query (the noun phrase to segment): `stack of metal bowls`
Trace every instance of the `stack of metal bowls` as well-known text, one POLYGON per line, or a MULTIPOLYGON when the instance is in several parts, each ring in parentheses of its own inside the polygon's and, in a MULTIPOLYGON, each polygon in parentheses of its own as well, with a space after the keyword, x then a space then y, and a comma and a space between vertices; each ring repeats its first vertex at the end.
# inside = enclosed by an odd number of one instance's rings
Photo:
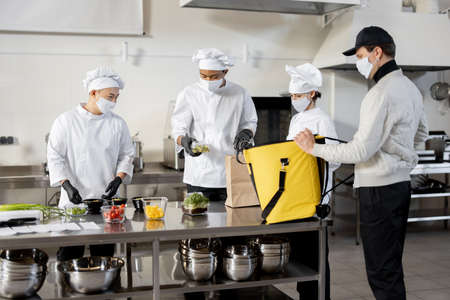
POLYGON ((47 270, 47 265, 48 257, 46 253, 38 249, 25 249, 21 250, 2 250, 0 253, 0 296, 6 298, 23 298, 33 296, 41 288, 46 276, 47 270))
POLYGON ((227 277, 232 280, 237 281, 243 281, 249 279, 255 272, 258 266, 258 261, 260 256, 259 252, 257 248, 249 244, 240 244, 236 245, 231 245, 226 247, 224 251, 223 264, 223 270, 227 277))
POLYGON ((75 292, 86 294, 101 292, 108 290, 118 277, 125 262, 122 259, 113 257, 83 257, 85 258, 76 259, 63 262, 58 265, 58 271, 62 273, 65 281, 75 292))
POLYGON ((261 255, 261 270, 266 273, 281 273, 285 271, 289 260, 290 250, 290 245, 288 239, 279 237, 272 237, 269 236, 265 237, 257 238, 252 241, 252 244, 259 248, 261 255))
POLYGON ((189 239, 187 240, 183 240, 179 242, 179 250, 181 261, 183 271, 190 280, 201 281, 205 281, 210 280, 216 271, 218 262, 217 256, 220 251, 221 245, 220 240, 216 239, 189 239))

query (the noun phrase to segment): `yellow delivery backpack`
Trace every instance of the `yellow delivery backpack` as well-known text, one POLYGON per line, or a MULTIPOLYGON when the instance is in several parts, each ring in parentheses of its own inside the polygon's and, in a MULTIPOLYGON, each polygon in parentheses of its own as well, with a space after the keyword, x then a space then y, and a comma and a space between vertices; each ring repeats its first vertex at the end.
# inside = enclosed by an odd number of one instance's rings
MULTIPOLYGON (((308 218, 313 216, 316 212, 316 207, 321 202, 324 179, 327 175, 328 169, 324 160, 315 157, 303 151, 292 141, 286 141, 245 149, 243 152, 262 210, 262 216, 266 223, 270 224, 308 218)), ((316 143, 324 143, 324 138, 320 137, 316 137, 316 143)))

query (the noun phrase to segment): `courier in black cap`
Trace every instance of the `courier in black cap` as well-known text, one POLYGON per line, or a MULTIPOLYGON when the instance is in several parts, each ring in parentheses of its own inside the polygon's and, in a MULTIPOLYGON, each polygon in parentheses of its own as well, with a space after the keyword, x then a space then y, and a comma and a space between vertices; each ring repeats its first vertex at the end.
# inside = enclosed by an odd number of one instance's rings
MULTIPOLYGON (((376 81, 361 103, 360 114, 360 121, 357 132, 349 143, 336 145, 316 144, 312 132, 308 129, 298 133, 294 140, 304 152, 334 163, 355 163, 354 187, 359 189, 360 230, 364 253, 367 277, 371 289, 376 300, 407 300, 402 259, 408 221, 409 208, 411 200, 411 183, 410 173, 417 160, 415 145, 419 145, 428 138, 428 131, 426 117, 423 107, 423 96, 415 84, 400 70, 395 61, 395 44, 392 36, 380 27, 372 26, 363 29, 357 36, 354 48, 345 51, 343 55, 357 55, 356 68, 365 77, 376 81)), ((312 297, 306 299, 318 299, 312 297)))
POLYGON ((348 56, 356 55, 358 60, 356 64, 358 71, 367 79, 373 79, 377 82, 385 75, 395 70, 399 69, 394 59, 395 57, 396 48, 395 43, 391 35, 381 27, 374 26, 370 26, 362 29, 357 35, 354 47, 344 52, 343 55, 348 56))

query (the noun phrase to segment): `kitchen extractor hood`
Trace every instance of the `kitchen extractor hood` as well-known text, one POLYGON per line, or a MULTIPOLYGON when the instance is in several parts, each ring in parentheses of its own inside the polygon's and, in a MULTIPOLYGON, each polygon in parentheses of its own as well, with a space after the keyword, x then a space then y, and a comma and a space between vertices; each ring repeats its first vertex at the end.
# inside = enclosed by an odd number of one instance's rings
POLYGON ((203 8, 235 10, 247 11, 270 12, 297 14, 324 15, 339 10, 351 7, 356 5, 360 5, 360 0, 311 0, 307 1, 301 0, 180 0, 180 7, 203 8))
POLYGON ((392 35, 396 44, 396 62, 406 71, 437 71, 450 69, 450 19, 448 14, 420 12, 402 12, 402 0, 377 0, 370 3, 381 3, 381 7, 371 6, 349 10, 335 19, 329 26, 327 35, 312 63, 319 68, 338 69, 355 69, 356 58, 343 56, 342 52, 354 46, 356 36, 363 27, 374 25, 382 27, 392 35))

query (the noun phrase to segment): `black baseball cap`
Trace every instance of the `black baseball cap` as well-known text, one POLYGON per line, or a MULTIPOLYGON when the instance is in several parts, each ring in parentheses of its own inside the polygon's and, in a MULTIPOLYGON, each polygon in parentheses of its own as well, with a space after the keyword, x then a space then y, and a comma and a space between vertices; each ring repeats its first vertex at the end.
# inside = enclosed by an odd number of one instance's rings
POLYGON ((351 56, 356 54, 356 52, 360 47, 365 46, 378 46, 391 44, 395 44, 393 39, 391 35, 386 31, 380 27, 376 26, 369 26, 371 27, 366 27, 361 30, 356 37, 355 45, 356 46, 342 53, 346 56, 351 56))

